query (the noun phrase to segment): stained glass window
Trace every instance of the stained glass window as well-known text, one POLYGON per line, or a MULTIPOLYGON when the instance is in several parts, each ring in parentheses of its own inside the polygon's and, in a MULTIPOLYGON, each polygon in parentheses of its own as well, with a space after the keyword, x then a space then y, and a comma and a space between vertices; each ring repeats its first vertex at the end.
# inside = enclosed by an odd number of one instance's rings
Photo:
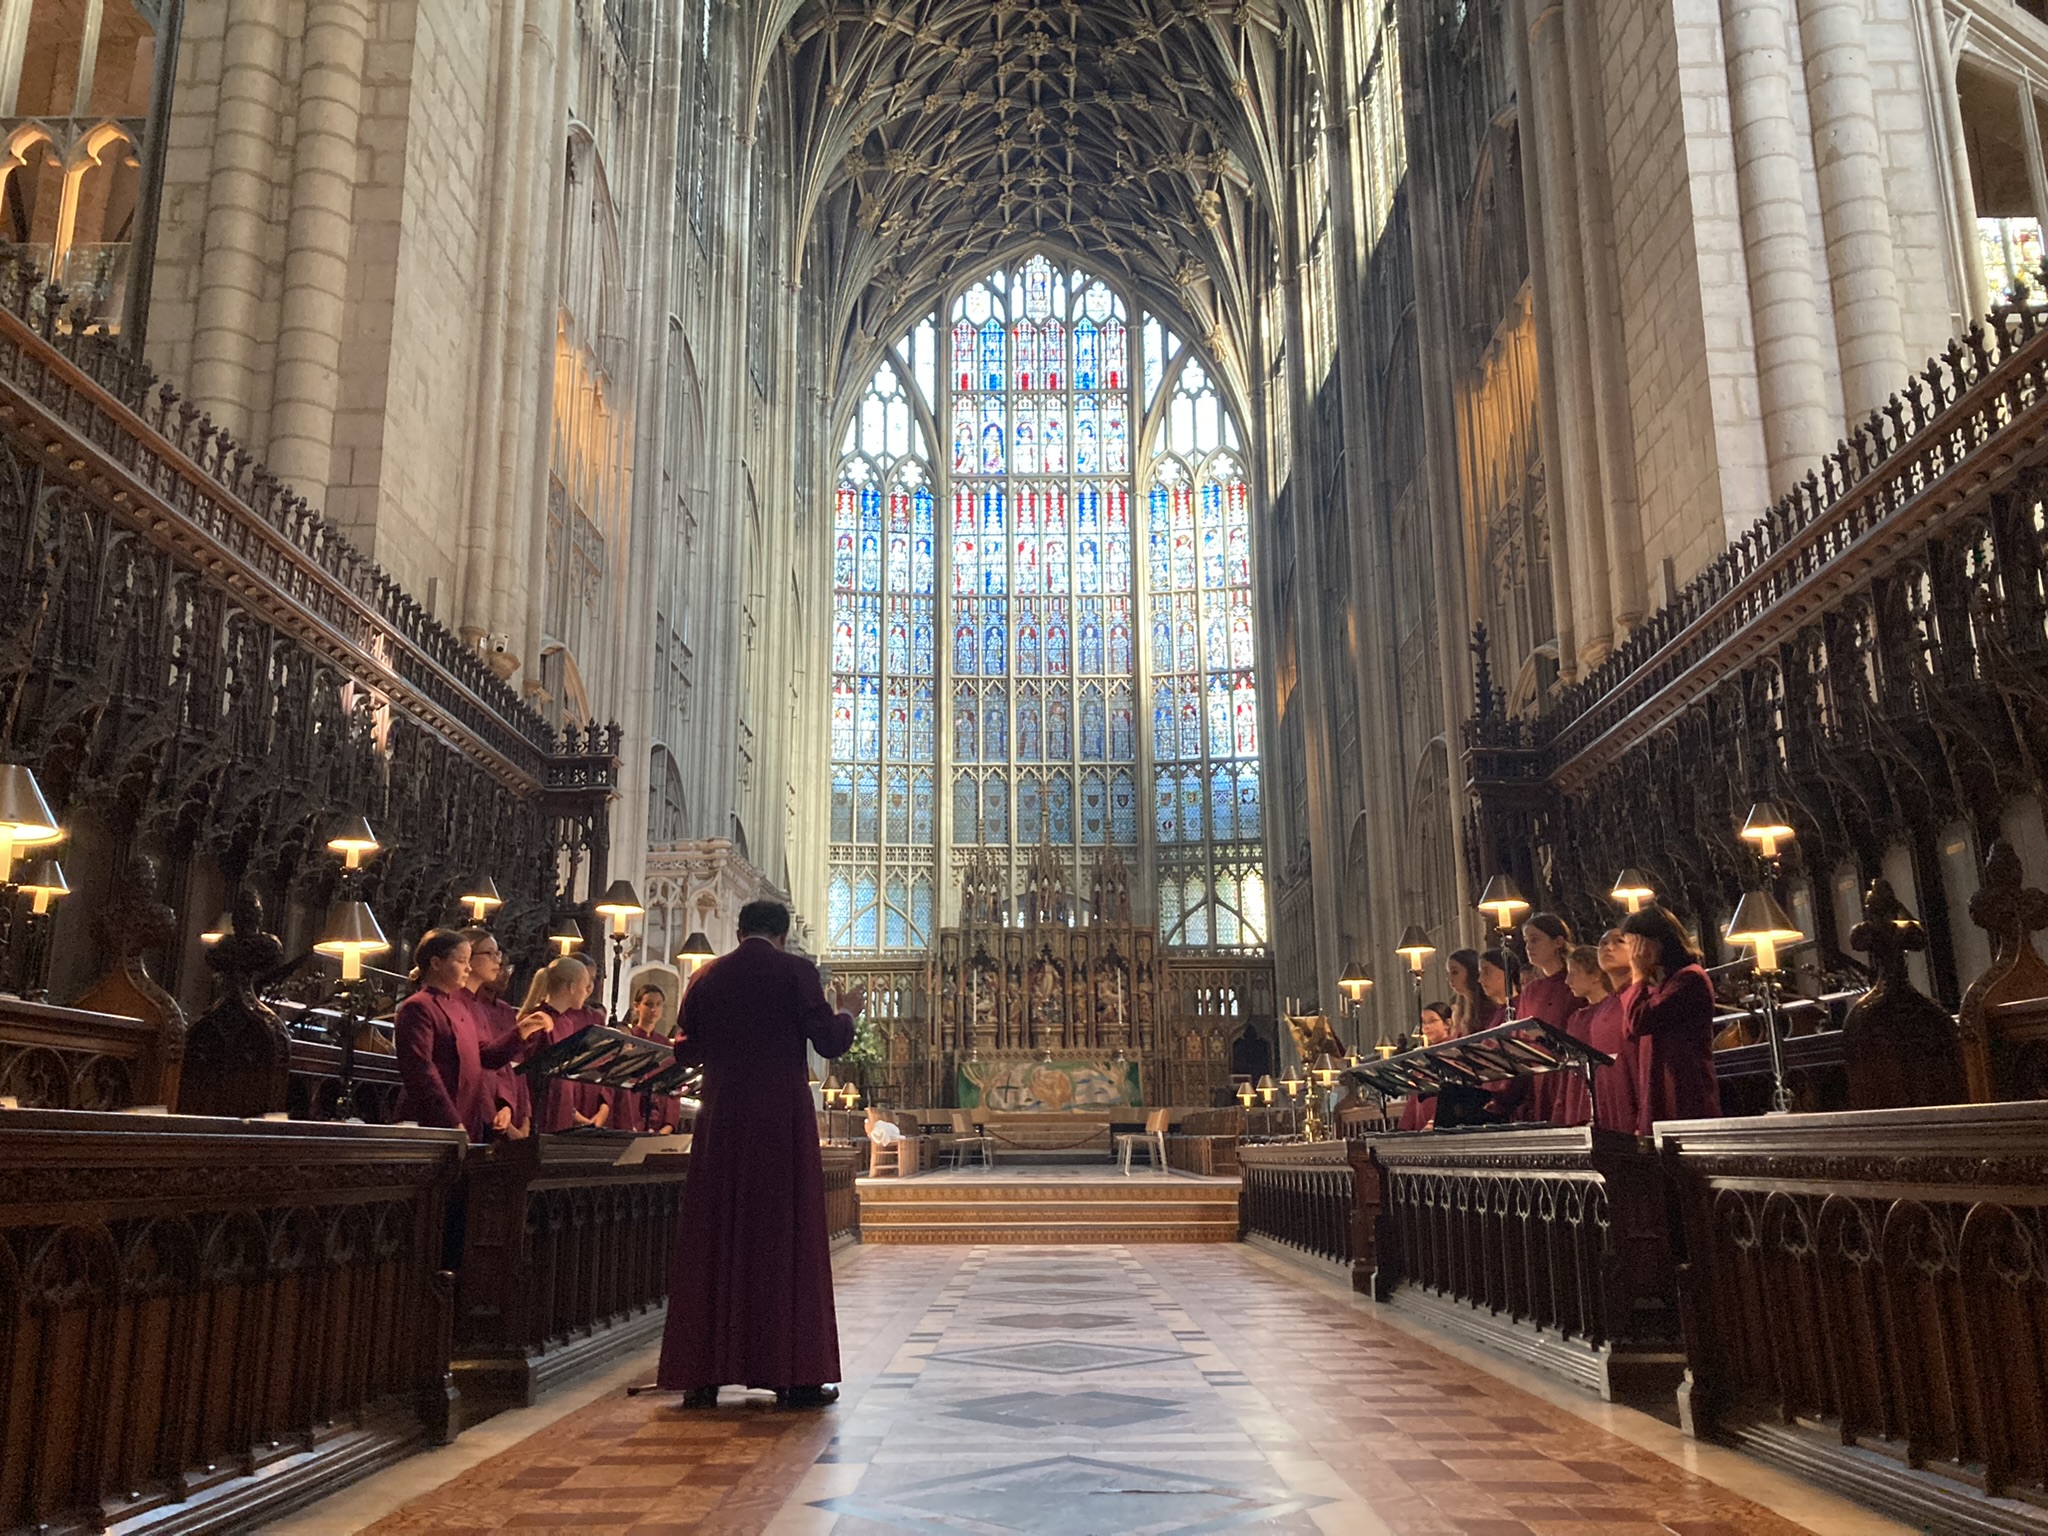
POLYGON ((1171 945, 1233 947, 1264 944, 1267 926, 1250 553, 1250 507, 1240 439, 1213 379, 1156 319, 1147 318, 1144 335, 1148 391, 1165 392, 1163 418, 1148 470, 1146 531, 1153 771, 1151 825, 1158 842, 1162 937, 1171 945))
POLYGON ((977 280, 893 346, 855 410, 843 453, 833 552, 830 946, 833 950, 926 949, 967 849, 1005 853, 1014 889, 1036 848, 1049 845, 1068 859, 1074 891, 1085 892, 1094 862, 1115 846, 1135 871, 1153 851, 1160 931, 1173 946, 1259 946, 1266 924, 1249 494, 1239 433, 1207 365, 1158 316, 1135 317, 1109 283, 1040 256, 977 280))
MULTIPOLYGON (((833 697, 830 825, 833 845, 827 912, 830 946, 835 950, 924 949, 932 939, 937 886, 938 535, 936 499, 924 433, 909 381, 932 376, 936 365, 936 321, 932 318, 907 336, 894 359, 880 364, 847 430, 834 509, 832 659, 833 697)), ((972 761, 979 739, 976 720, 956 721, 954 753, 972 761)))

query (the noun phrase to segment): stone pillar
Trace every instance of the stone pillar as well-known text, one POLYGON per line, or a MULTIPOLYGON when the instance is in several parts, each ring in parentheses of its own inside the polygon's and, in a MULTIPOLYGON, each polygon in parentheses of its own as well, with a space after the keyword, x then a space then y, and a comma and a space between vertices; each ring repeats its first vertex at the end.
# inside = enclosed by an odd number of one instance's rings
POLYGON ((1563 30, 1569 76, 1588 337, 1606 539, 1609 592, 1617 638, 1640 622, 1645 615, 1645 587, 1635 447, 1614 230, 1604 99, 1598 51, 1597 0, 1563 0, 1563 30))
POLYGON ((1581 665, 1595 665, 1611 649, 1615 638, 1605 503, 1586 308, 1587 287, 1571 91, 1561 6, 1554 0, 1525 0, 1530 17, 1526 30, 1530 111, 1533 131, 1524 153, 1539 158, 1541 240, 1547 252, 1550 290, 1555 302, 1549 330, 1554 358, 1560 448, 1555 474, 1545 465, 1555 547, 1560 536, 1569 540, 1573 604, 1581 665))
POLYGON ((1930 93, 1939 106, 1945 141, 1941 147, 1948 165, 1947 188, 1951 200, 1954 225, 1950 240, 1951 258, 1959 261, 1961 318, 1966 321, 1989 311, 1989 293, 1977 247, 1974 181, 1967 153, 1967 135, 1960 103, 1955 56, 1951 46, 1943 0, 1918 0, 1918 14, 1927 69, 1931 72, 1930 93))
POLYGON ((223 46, 223 66, 208 188, 203 260, 191 368, 190 398, 218 424, 247 437, 253 421, 258 326, 268 269, 265 248, 272 189, 273 158, 279 141, 285 41, 280 24, 284 9, 273 0, 230 0, 223 46))
POLYGON ((1803 161, 1791 112, 1788 36, 1782 0, 1721 0, 1737 183, 1750 285, 1759 393, 1771 495, 1782 496, 1832 446, 1819 321, 1819 293, 1811 262, 1810 236, 1801 181, 1803 161))
POLYGON ((1534 126, 1529 35, 1517 12, 1508 19, 1516 70, 1521 179, 1526 223, 1532 234, 1528 244, 1539 375, 1538 428, 1546 491, 1546 514, 1550 532, 1551 585, 1562 681, 1575 682, 1579 672, 1571 538, 1566 525, 1568 509, 1562 463, 1564 449, 1559 407, 1556 306, 1545 234, 1545 200, 1538 168, 1538 132, 1534 126))
POLYGON ((1867 53, 1863 42, 1864 10, 1860 0, 1799 0, 1799 21, 1846 416, 1852 425, 1879 408, 1904 381, 1907 371, 1888 199, 1867 53))
POLYGON ((358 138, 369 15, 365 0, 312 0, 308 7, 299 86, 299 108, 268 455, 271 469, 316 507, 324 504, 330 481, 341 340, 345 328, 358 138))

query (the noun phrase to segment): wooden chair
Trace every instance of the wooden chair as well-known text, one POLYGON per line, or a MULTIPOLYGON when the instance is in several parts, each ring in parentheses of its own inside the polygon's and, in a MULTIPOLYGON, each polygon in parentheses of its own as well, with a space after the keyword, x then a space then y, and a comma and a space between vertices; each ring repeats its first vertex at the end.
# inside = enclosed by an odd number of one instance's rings
POLYGON ((984 1130, 975 1126, 968 1111, 956 1109, 950 1112, 952 1135, 948 1138, 947 1149, 951 1154, 955 1169, 965 1166, 966 1158, 971 1154, 978 1155, 983 1169, 993 1168, 994 1141, 984 1130))
POLYGON ((1167 1167, 1165 1145, 1165 1138, 1171 1111, 1167 1108, 1159 1108, 1148 1113, 1143 1133, 1121 1133, 1115 1138, 1123 1175, 1130 1176, 1133 1150, 1141 1144, 1146 1148, 1148 1157, 1155 1169, 1164 1173, 1167 1167))

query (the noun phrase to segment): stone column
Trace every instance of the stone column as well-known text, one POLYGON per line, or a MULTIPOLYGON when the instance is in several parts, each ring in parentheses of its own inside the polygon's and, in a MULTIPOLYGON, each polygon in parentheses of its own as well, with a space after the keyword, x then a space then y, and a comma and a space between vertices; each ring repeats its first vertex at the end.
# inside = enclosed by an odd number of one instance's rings
POLYGON ((1810 237, 1801 182, 1803 160, 1791 112, 1788 36, 1782 0, 1721 0, 1737 183, 1750 285, 1759 392, 1771 495, 1782 496, 1832 444, 1819 321, 1819 293, 1811 262, 1810 237))
POLYGON ((300 97, 268 455, 271 469, 313 505, 324 505, 330 480, 341 340, 345 328, 357 149, 369 15, 365 0, 312 0, 308 7, 299 90, 300 97))
POLYGON ((250 432, 254 411, 257 332, 267 275, 265 246, 272 189, 273 158, 279 139, 285 43, 280 21, 284 9, 273 0, 229 0, 207 202, 204 246, 191 367, 191 399, 217 423, 244 437, 250 432))
POLYGON ((1581 665, 1595 665, 1613 647, 1614 623, 1606 513, 1586 305, 1587 287, 1571 91, 1561 6, 1554 0, 1525 0, 1531 142, 1525 144, 1524 155, 1536 157, 1542 194, 1540 239, 1546 251, 1553 310, 1549 331, 1555 369, 1559 446, 1558 464, 1545 466, 1555 546, 1561 536, 1569 541, 1574 614, 1581 665))
POLYGON ((1579 672, 1571 535, 1566 525, 1567 503, 1562 461, 1565 450, 1559 408, 1556 307, 1545 235, 1545 199, 1538 167, 1539 133, 1535 127, 1529 34, 1518 13, 1511 13, 1508 28, 1513 47, 1516 73, 1521 177, 1529 251, 1530 275, 1538 359, 1538 433, 1544 468, 1546 514, 1550 532, 1551 585, 1562 681, 1575 681, 1579 672))
POLYGON ((1888 199, 1867 53, 1863 42, 1864 10, 1860 0, 1799 0, 1799 15, 1814 153, 1831 286, 1846 417, 1853 425, 1880 407, 1905 379, 1907 371, 1888 199))
POLYGON ((1635 445, 1613 219, 1604 98, 1598 55, 1596 0, 1563 0, 1563 30, 1569 76, 1588 337, 1606 539, 1609 592, 1617 638, 1640 622, 1645 615, 1645 590, 1635 445))

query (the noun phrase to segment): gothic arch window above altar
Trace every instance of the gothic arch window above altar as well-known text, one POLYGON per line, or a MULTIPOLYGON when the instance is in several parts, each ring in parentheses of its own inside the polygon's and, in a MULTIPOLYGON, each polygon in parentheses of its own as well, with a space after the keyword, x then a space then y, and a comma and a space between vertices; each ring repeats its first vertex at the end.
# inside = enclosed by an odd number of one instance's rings
POLYGON ((940 886, 952 886, 969 856, 990 857, 1015 892, 1036 851, 1050 850, 1079 891, 1108 851, 1160 876, 1153 904, 1168 944, 1257 948, 1265 943, 1262 811, 1250 575, 1250 499, 1241 440, 1222 395, 1193 351, 1104 279, 1038 255, 973 282, 898 342, 855 407, 843 445, 834 552, 832 843, 827 944, 835 954, 927 948, 940 886))

